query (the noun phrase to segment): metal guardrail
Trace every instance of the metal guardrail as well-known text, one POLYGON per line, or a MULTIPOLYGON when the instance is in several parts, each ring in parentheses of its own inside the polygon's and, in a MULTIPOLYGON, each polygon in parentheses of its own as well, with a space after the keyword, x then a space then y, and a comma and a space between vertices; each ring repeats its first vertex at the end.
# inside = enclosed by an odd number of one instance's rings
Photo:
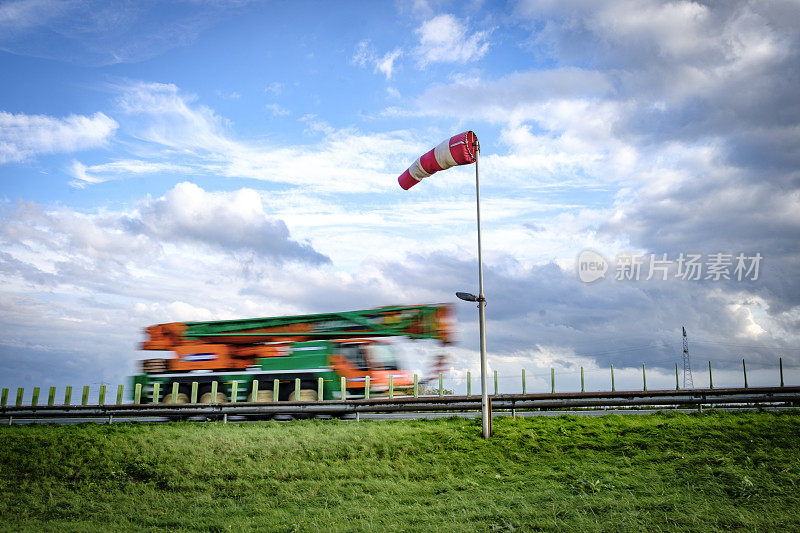
MULTIPOLYGON (((220 418, 230 416, 268 417, 274 415, 343 415, 353 413, 364 413, 454 411, 479 411, 481 407, 481 396, 471 396, 371 398, 349 400, 262 402, 203 404, 163 404, 83 405, 57 406, 8 406, 0 408, 0 419, 12 423, 14 419, 67 419, 114 418, 150 417, 187 418, 191 417, 220 418)), ((623 407, 652 407, 686 405, 717 405, 736 406, 759 404, 790 404, 800 406, 800 387, 781 387, 637 391, 624 391, 495 395, 490 397, 491 409, 499 410, 623 407)))

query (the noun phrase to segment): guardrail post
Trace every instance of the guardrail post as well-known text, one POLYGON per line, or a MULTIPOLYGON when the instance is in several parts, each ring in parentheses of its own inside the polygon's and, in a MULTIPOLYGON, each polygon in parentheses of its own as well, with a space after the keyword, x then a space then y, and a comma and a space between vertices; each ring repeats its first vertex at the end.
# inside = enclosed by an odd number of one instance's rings
POLYGON ((218 381, 214 380, 216 381, 212 381, 211 386, 211 403, 217 403, 218 387, 218 381))
POLYGON ((439 384, 438 393, 441 398, 444 395, 443 384, 443 375, 441 372, 438 374, 439 384))
POLYGON ((415 398, 417 398, 419 394, 418 380, 418 376, 415 372, 413 382, 413 394, 415 398))
POLYGON ((394 396, 394 390, 393 375, 389 375, 389 397, 391 400, 394 396))
POLYGON ((177 399, 179 387, 179 385, 177 382, 173 382, 172 384, 171 399, 171 404, 175 404, 177 403, 177 399))
POLYGON ((24 393, 24 388, 17 388, 16 405, 17 407, 22 406, 23 399, 24 393))
POLYGON ((259 381, 257 380, 253 380, 252 383, 251 389, 250 402, 257 402, 258 398, 259 386, 259 381))
POLYGON ((643 376, 643 391, 647 391, 646 376, 645 364, 643 362, 642 366, 643 376))
POLYGON ((611 391, 614 392, 615 392, 615 386, 614 371, 614 367, 612 363, 611 365, 611 391))
POLYGON ((675 386, 675 391, 680 390, 679 385, 678 369, 678 365, 676 361, 675 366, 675 381, 676 385, 675 386))
POLYGON ((40 391, 40 387, 34 387, 33 390, 31 404, 34 407, 38 405, 38 400, 40 391))
POLYGON ((582 393, 585 392, 584 383, 584 369, 581 365, 580 369, 581 381, 581 391, 582 393))
POLYGON ((784 382, 783 369, 782 358, 783 357, 779 358, 779 363, 780 383, 780 387, 784 387, 784 382))
POLYGON ((237 403, 238 397, 238 384, 239 384, 237 380, 232 381, 231 393, 231 397, 230 402, 233 403, 237 403))
POLYGON ((81 405, 87 405, 88 403, 89 391, 89 387, 88 385, 83 387, 81 403, 81 405))
POLYGON ((191 385, 191 389, 190 402, 194 404, 198 402, 198 396, 199 382, 194 381, 191 385))
POLYGON ((712 368, 711 361, 708 362, 709 374, 709 388, 712 389, 713 389, 713 383, 712 368))
POLYGON ((341 375, 340 380, 340 395, 342 400, 346 400, 347 391, 346 390, 346 377, 341 375))
POLYGON ((467 396, 471 396, 471 372, 468 371, 467 374, 467 396))
POLYGON ((300 378, 295 378, 294 383, 294 400, 296 401, 300 401, 300 396, 301 382, 300 378))
POLYGON ((525 369, 523 368, 521 372, 522 388, 522 393, 523 395, 526 394, 526 384, 525 373, 525 369))
POLYGON ((56 387, 52 386, 49 388, 48 401, 48 406, 53 406, 55 401, 56 387))
POLYGON ((279 400, 279 394, 280 380, 278 379, 274 379, 273 382, 273 402, 278 402, 279 400))
MULTIPOLYGON (((370 395, 370 377, 368 374, 365 378, 365 389, 364 398, 368 400, 370 395)), ((390 396, 391 398, 391 393, 390 396)))
POLYGON ((746 364, 744 359, 742 360, 743 364, 743 368, 744 384, 744 388, 748 388, 747 376, 746 371, 746 364))
POLYGON ((554 369, 555 368, 551 367, 551 393, 554 394, 555 392, 555 380, 554 369))
POLYGON ((160 383, 157 382, 153 384, 152 403, 155 404, 159 403, 160 395, 160 383))
POLYGON ((120 406, 123 402, 124 392, 124 385, 120 384, 117 388, 116 404, 120 406))
POLYGON ((69 406, 71 404, 72 386, 66 386, 65 389, 65 395, 64 404, 65 406, 69 406))
POLYGON ((321 377, 318 378, 317 401, 323 401, 324 397, 324 379, 321 377))
POLYGON ((140 404, 141 402, 141 395, 142 387, 141 383, 137 383, 135 384, 134 395, 134 404, 140 404))
POLYGON ((498 377, 497 370, 495 370, 493 371, 494 379, 494 395, 498 395, 498 377))
POLYGON ((98 401, 98 405, 104 405, 105 403, 106 386, 105 385, 101 385, 100 387, 98 401))
POLYGON ((8 392, 9 392, 8 388, 3 388, 1 393, 0 394, 0 406, 5 407, 7 406, 8 392))

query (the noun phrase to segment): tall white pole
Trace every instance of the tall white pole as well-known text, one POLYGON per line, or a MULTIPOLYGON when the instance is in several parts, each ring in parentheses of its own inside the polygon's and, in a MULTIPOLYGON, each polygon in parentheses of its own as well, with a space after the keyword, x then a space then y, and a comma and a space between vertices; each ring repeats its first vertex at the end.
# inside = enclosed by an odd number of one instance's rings
POLYGON ((481 386, 482 430, 483 438, 488 439, 491 435, 491 426, 488 396, 488 387, 487 378, 488 374, 486 350, 485 327, 485 308, 486 304, 484 294, 482 262, 481 231, 480 208, 480 194, 478 161, 479 157, 479 146, 476 140, 476 160, 475 160, 477 227, 478 259, 479 289, 478 301, 479 317, 480 341, 481 379, 481 386))

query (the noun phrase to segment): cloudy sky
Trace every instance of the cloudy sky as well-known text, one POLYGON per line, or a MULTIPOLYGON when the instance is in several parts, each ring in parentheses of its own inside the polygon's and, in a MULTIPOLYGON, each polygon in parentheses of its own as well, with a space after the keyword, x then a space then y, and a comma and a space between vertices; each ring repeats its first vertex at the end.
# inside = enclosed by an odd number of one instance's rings
MULTIPOLYGON (((528 390, 544 389, 552 366, 564 391, 576 388, 579 365, 594 389, 607 388, 607 368, 614 363, 623 385, 638 386, 642 363, 648 364, 648 386, 669 386, 681 356, 681 326, 687 327, 696 385, 706 385, 708 360, 715 366, 715 384, 740 385, 742 356, 757 384, 776 384, 778 356, 784 357, 788 380, 800 381, 800 6, 797 1, 512 1, 282 2, 191 0, 172 2, 10 0, 0 6, 0 386, 121 383, 149 353, 137 351, 142 327, 156 323, 336 311, 396 304, 455 302, 454 291, 477 291, 474 165, 441 172, 404 192, 395 179, 415 158, 452 134, 471 128, 479 137, 489 360, 506 390, 518 389, 521 368, 528 370, 528 390), (577 258, 585 249, 606 274, 590 283, 577 258)), ((476 309, 459 301, 457 345, 448 349, 453 387, 478 367, 476 309)), ((438 348, 407 342, 406 367, 425 372, 438 348)))

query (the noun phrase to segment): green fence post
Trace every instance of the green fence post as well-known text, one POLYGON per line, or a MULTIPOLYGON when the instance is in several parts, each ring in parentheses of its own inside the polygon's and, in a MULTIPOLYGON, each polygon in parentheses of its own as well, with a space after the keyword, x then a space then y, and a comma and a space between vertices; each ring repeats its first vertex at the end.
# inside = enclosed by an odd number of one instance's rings
POLYGON ((238 399, 238 386, 239 384, 237 380, 232 381, 231 392, 231 397, 230 402, 232 403, 236 403, 238 399))
POLYGON ((779 363, 780 383, 780 387, 784 387, 784 382, 783 369, 782 358, 783 357, 779 358, 779 363))
POLYGON ((136 404, 140 404, 141 402, 142 383, 137 383, 135 384, 134 395, 134 403, 136 404))
POLYGON ((190 402, 194 404, 197 403, 198 399, 199 382, 194 381, 196 382, 192 382, 191 387, 190 398, 190 402))
POLYGON ((324 397, 324 379, 320 376, 318 379, 317 401, 323 401, 324 397))
POLYGON ((467 374, 467 396, 471 396, 471 372, 468 371, 467 374))
POLYGON ((9 392, 8 388, 3 388, 1 393, 0 394, 0 406, 5 407, 7 406, 8 392, 9 392))
POLYGON ((708 362, 709 374, 709 388, 712 389, 713 389, 713 383, 712 368, 711 361, 708 362))
POLYGON ((418 381, 418 376, 415 372, 414 376, 413 387, 413 394, 415 398, 417 398, 419 394, 418 381))
POLYGON ((676 383, 675 390, 680 390, 679 388, 678 365, 676 361, 675 366, 675 377, 676 383))
POLYGON ((389 375, 389 397, 391 400, 394 396, 394 390, 393 375, 389 375))
POLYGON ((554 394, 555 392, 555 380, 554 369, 555 368, 551 367, 551 393, 554 394))
POLYGON ((444 395, 443 382, 443 375, 441 372, 438 374, 439 384, 438 393, 441 398, 444 395))
POLYGON ((494 395, 498 395, 498 375, 497 370, 495 370, 493 371, 494 379, 494 395))
POLYGON ((120 384, 117 388, 116 404, 120 406, 123 402, 124 392, 124 385, 120 384))
POLYGON ((17 407, 22 406, 24 392, 24 388, 17 388, 16 405, 17 407))
POLYGON ((157 382, 153 384, 152 403, 155 404, 159 403, 160 395, 160 383, 157 382))
POLYGON ((522 372, 522 393, 523 395, 526 394, 526 383, 525 374, 525 370, 523 367, 522 372))
POLYGON ((746 364, 744 359, 742 360, 743 364, 743 368, 744 382, 744 388, 748 388, 747 376, 746 371, 746 364))
POLYGON ((56 387, 52 386, 49 388, 48 401, 48 406, 53 406, 55 402, 56 387))
POLYGON ((218 393, 219 383, 218 381, 213 381, 211 385, 211 403, 217 403, 217 397, 218 393))
POLYGON ((584 383, 584 369, 581 365, 580 369, 581 381, 581 391, 582 393, 585 392, 584 383))
POLYGON ((173 382, 172 386, 171 397, 171 402, 169 403, 173 404, 177 403, 177 399, 179 387, 179 385, 177 382, 173 382))
POLYGON ((251 397, 250 401, 253 402, 257 402, 258 398, 259 386, 259 382, 258 380, 254 380, 252 381, 251 392, 251 397))
POLYGON ((89 387, 88 385, 83 387, 81 402, 81 405, 87 405, 88 403, 89 391, 89 387))
POLYGON ((615 392, 615 381, 614 370, 614 366, 615 365, 611 364, 611 391, 614 392, 615 392))
POLYGON ((34 387, 33 389, 32 396, 31 405, 35 407, 36 406, 38 405, 38 400, 40 391, 40 387, 34 387))
POLYGON ((279 379, 274 379, 273 382, 273 402, 278 402, 279 400, 279 391, 280 383, 279 379))
POLYGON ((645 364, 643 363, 642 367, 643 373, 643 391, 647 391, 646 376, 645 364))
POLYGON ((66 386, 65 389, 65 396, 64 405, 68 406, 71 404, 72 386, 66 386))
POLYGON ((370 395, 370 377, 368 374, 365 378, 365 389, 364 398, 368 400, 370 395))
POLYGON ((300 401, 300 396, 301 382, 300 378, 295 378, 294 383, 294 401, 300 401))
POLYGON ((342 400, 346 400, 347 391, 346 388, 346 377, 341 375, 340 380, 340 395, 342 400))
POLYGON ((101 385, 100 387, 98 401, 98 405, 104 405, 105 403, 106 386, 105 385, 101 385))

